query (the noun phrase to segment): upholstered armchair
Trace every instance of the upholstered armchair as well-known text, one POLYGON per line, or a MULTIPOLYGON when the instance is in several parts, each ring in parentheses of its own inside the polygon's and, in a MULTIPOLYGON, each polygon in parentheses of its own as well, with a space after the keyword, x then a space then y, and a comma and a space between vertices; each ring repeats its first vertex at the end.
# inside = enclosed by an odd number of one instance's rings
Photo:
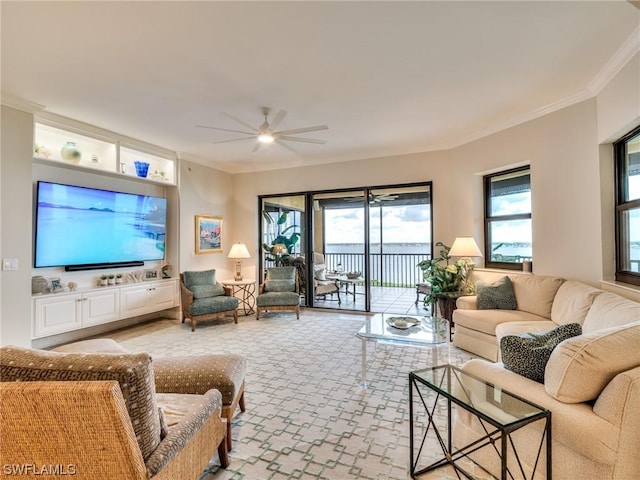
POLYGON ((267 269, 267 275, 265 281, 259 285, 259 292, 256 299, 256 319, 259 320, 261 312, 270 311, 295 311, 297 317, 299 320, 300 306, 299 287, 297 269, 293 266, 285 266, 283 267, 272 267, 267 269))
POLYGON ((213 269, 204 271, 186 271, 180 274, 182 319, 183 324, 188 317, 191 321, 191 330, 195 332, 195 326, 197 322, 227 317, 233 317, 234 323, 238 323, 237 309, 239 302, 233 295, 231 287, 226 287, 216 281, 215 275, 216 271, 213 269))
POLYGON ((217 448, 223 468, 228 465, 225 420, 221 418, 222 398, 218 390, 210 390, 201 395, 159 394, 155 390, 152 359, 147 353, 69 353, 10 347, 0 348, 0 464, 18 467, 29 476, 42 475, 44 470, 56 469, 57 477, 67 475, 85 479, 111 478, 139 480, 154 479, 199 478, 217 448))

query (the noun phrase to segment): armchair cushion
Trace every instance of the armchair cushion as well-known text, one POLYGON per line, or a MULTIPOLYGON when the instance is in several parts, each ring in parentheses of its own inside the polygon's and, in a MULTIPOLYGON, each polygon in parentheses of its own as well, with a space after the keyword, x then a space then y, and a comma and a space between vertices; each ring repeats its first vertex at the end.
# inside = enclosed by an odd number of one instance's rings
POLYGON ((256 299, 257 306, 261 307, 276 306, 292 306, 300 304, 300 299, 299 295, 295 292, 288 291, 290 292, 269 292, 262 294, 258 295, 256 299))
POLYGON ((581 334, 581 324, 573 323, 559 326, 546 332, 535 332, 518 335, 506 335, 500 339, 500 347, 502 360, 505 368, 539 383, 544 383, 545 369, 550 356, 557 345, 564 340, 581 334))
POLYGON ((195 299, 193 303, 189 307, 189 313, 195 316, 228 311, 238 309, 238 300, 237 298, 224 295, 219 296, 215 296, 195 299))
POLYGON ((313 266, 315 279, 321 281, 325 281, 327 280, 326 275, 326 266, 323 264, 319 265, 315 265, 313 266))
POLYGON ((295 280, 290 280, 268 279, 270 280, 265 280, 264 287, 264 292, 291 292, 295 291, 295 280))
POLYGON ((188 288, 192 291, 194 299, 203 298, 213 297, 218 296, 226 294, 224 288, 221 284, 217 283, 216 284, 198 285, 194 285, 188 288))
POLYGON ((155 385, 151 357, 145 353, 135 354, 101 353, 97 354, 75 353, 63 353, 10 346, 0 348, 0 376, 2 382, 33 381, 85 381, 116 380, 119 384, 143 458, 147 459, 160 443, 161 429, 155 393, 155 385))
POLYGON ((512 282, 508 276, 504 276, 494 284, 490 284, 483 282, 477 282, 477 307, 479 310, 494 309, 515 310, 517 306, 512 282))
POLYGON ((183 273, 183 277, 185 285, 191 290, 193 286, 198 285, 212 285, 216 283, 215 275, 216 271, 214 268, 210 270, 200 271, 186 271, 183 273))

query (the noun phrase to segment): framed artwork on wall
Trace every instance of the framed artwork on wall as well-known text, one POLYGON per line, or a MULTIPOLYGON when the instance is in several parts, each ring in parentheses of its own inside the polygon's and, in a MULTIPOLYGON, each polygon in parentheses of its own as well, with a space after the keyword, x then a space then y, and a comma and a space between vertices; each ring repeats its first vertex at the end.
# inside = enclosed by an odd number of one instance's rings
POLYGON ((196 254, 217 253, 222 253, 222 245, 221 241, 222 235, 222 225, 223 221, 222 217, 202 215, 195 215, 195 244, 196 254))

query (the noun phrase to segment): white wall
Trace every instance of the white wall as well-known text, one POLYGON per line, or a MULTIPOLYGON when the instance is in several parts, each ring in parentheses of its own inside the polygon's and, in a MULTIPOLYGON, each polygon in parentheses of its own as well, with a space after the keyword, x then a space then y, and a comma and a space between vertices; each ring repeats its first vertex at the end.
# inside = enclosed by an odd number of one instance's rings
POLYGON ((19 263, 18 271, 2 271, 0 286, 0 345, 12 344, 22 346, 30 346, 31 328, 31 303, 32 225, 32 171, 31 164, 33 144, 33 115, 5 106, 1 107, 1 139, 0 218, 2 227, 1 252, 0 258, 17 258, 19 263))
POLYGON ((216 269, 216 279, 221 280, 233 278, 234 274, 234 263, 227 258, 232 244, 243 239, 238 238, 234 229, 235 220, 232 207, 232 175, 206 167, 190 161, 182 160, 180 171, 180 271, 191 270, 216 269), (195 215, 205 215, 223 217, 222 228, 222 253, 195 254, 195 215))

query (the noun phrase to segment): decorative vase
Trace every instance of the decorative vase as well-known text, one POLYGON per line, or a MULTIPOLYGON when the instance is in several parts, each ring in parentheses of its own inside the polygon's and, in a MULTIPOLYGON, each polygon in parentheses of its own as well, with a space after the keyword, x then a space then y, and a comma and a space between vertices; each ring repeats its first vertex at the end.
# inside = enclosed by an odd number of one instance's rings
POLYGON ((148 171, 150 164, 146 162, 136 161, 135 160, 134 164, 136 171, 137 176, 139 177, 146 178, 148 173, 148 171))
POLYGON ((77 146, 75 142, 70 142, 70 141, 65 143, 65 145, 61 149, 60 153, 63 160, 70 161, 74 163, 79 163, 81 159, 81 150, 77 146))

